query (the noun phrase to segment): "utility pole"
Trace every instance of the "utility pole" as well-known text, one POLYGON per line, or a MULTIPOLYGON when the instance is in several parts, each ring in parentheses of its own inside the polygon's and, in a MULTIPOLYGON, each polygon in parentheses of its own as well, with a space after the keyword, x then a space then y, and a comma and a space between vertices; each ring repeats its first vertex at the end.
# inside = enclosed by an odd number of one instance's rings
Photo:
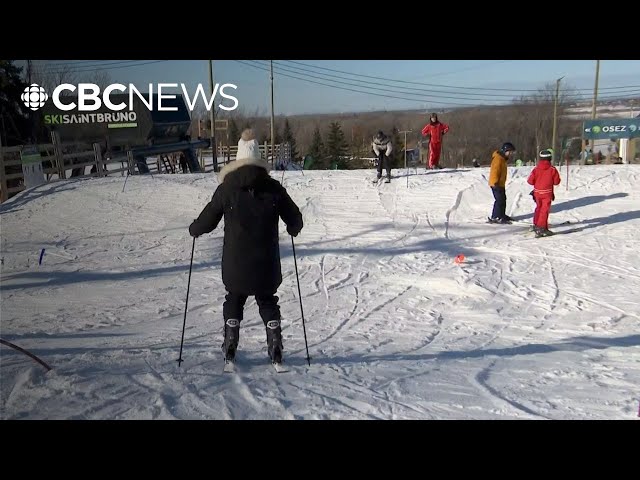
MULTIPOLYGON (((595 120, 596 116, 597 93, 598 89, 599 74, 600 60, 597 60, 596 67, 594 94, 592 108, 591 120, 595 120)), ((586 159, 587 155, 586 146, 587 141, 583 137, 582 144, 582 150, 586 164, 586 159)), ((593 141, 591 143, 591 149, 592 155, 594 154, 593 141)), ((568 178, 567 180, 567 191, 568 189, 568 178)))
MULTIPOLYGON (((33 143, 35 143, 34 126, 34 119, 33 112, 30 108, 28 117, 29 119, 29 130, 30 136, 29 140, 33 143)), ((28 86, 32 85, 32 61, 27 59, 27 74, 28 86)))
MULTIPOLYGON (((273 73, 273 62, 271 59, 270 64, 270 73, 271 95, 271 126, 270 130, 271 140, 272 167, 273 170, 275 166, 275 155, 274 144, 275 140, 274 135, 275 128, 274 121, 274 96, 273 73)), ((267 160, 268 162, 268 155, 267 160)))
POLYGON ((556 147, 557 125, 557 106, 558 102, 560 81, 564 78, 564 76, 556 79, 556 89, 554 107, 553 125, 552 142, 552 163, 555 163, 556 155, 556 147))
POLYGON ((411 133, 412 131, 413 130, 409 130, 405 131, 398 132, 400 133, 404 133, 404 162, 405 170, 407 181, 407 189, 409 186, 409 176, 407 164, 407 133, 411 133))
POLYGON ((597 60, 596 69, 595 83, 592 110, 592 119, 593 121, 596 117, 596 108, 598 89, 599 76, 600 60, 597 60))
POLYGON ((211 125, 210 140, 212 151, 213 162, 213 166, 214 172, 218 172, 217 149, 215 134, 215 100, 214 93, 213 70, 213 65, 212 60, 209 60, 209 72, 210 92, 212 96, 212 102, 210 112, 210 119, 211 125))

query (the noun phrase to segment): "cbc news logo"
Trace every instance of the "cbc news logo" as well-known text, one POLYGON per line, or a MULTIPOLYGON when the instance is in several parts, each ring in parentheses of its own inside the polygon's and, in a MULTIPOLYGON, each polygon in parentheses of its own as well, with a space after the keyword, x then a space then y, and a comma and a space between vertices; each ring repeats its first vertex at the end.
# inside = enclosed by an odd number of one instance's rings
POLYGON ((23 94, 22 92, 21 98, 26 107, 31 109, 35 111, 44 106, 48 98, 47 94, 43 87, 42 87, 34 83, 29 86, 25 88, 23 94))

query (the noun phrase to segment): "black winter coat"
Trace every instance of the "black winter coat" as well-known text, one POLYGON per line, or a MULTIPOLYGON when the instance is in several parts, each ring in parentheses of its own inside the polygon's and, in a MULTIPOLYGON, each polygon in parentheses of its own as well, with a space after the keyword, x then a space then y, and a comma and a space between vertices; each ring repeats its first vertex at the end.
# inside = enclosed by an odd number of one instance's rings
POLYGON ((260 160, 239 161, 228 164, 222 171, 222 182, 217 188, 212 198, 189 228, 191 236, 198 236, 213 231, 224 215, 224 240, 222 264, 222 278, 225 286, 229 292, 247 295, 266 295, 275 294, 282 281, 278 229, 280 217, 285 222, 289 234, 295 236, 301 231, 303 224, 301 212, 280 183, 269 176, 267 164, 260 160))

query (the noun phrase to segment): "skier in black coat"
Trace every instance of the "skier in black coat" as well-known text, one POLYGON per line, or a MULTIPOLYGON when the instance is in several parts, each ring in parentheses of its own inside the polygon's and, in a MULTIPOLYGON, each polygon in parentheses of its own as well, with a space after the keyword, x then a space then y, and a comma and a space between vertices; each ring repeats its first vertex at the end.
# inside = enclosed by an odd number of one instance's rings
POLYGON ((385 182, 390 184, 391 178, 391 173, 390 156, 393 149, 391 139, 381 131, 379 130, 372 143, 372 148, 378 160, 377 171, 377 179, 379 180, 382 176, 383 164, 386 171, 387 174, 385 182))
POLYGON ((222 277, 227 293, 223 308, 223 315, 225 324, 223 348, 226 361, 233 361, 238 344, 240 323, 243 318, 243 309, 248 296, 255 296, 260 315, 266 327, 268 351, 273 363, 282 362, 282 349, 281 320, 278 298, 275 294, 282 281, 278 227, 280 217, 284 222, 290 235, 297 236, 303 227, 303 219, 300 211, 283 186, 269 175, 269 165, 261 158, 259 147, 250 130, 245 130, 239 142, 237 159, 224 167, 219 174, 220 183, 212 198, 189 228, 190 235, 197 237, 214 230, 224 216, 224 241, 222 261, 222 277))

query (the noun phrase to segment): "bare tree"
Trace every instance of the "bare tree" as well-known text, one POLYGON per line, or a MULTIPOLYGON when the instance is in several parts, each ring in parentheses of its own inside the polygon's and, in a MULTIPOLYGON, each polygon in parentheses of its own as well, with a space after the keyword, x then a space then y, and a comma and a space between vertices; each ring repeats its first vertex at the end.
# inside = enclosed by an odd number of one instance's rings
MULTIPOLYGON (((75 84, 78 77, 78 74, 70 64, 55 65, 45 61, 43 62, 33 62, 31 81, 40 85, 45 88, 46 91, 50 93, 59 85, 64 83, 75 84)), ((61 94, 66 95, 70 95, 73 93, 66 90, 61 94)))
POLYGON ((57 67, 57 69, 52 69, 52 74, 57 86, 64 83, 73 84, 77 82, 78 75, 74 69, 69 65, 65 65, 61 67, 57 67))
MULTIPOLYGON (((521 129, 529 131, 529 142, 523 141, 523 143, 527 145, 527 149, 534 149, 534 152, 527 151, 528 155, 530 153, 532 158, 536 158, 538 150, 552 146, 552 139, 554 116, 554 108, 556 97, 556 83, 548 83, 534 94, 521 97, 516 101, 517 111, 525 117, 519 122, 521 129)), ((563 85, 558 92, 558 107, 557 112, 559 125, 562 118, 564 110, 577 96, 573 87, 568 85, 563 85)))
POLYGON ((110 75, 107 71, 103 70, 95 70, 91 74, 83 76, 85 77, 80 79, 84 83, 92 83, 98 86, 102 91, 109 85, 113 83, 110 75))

